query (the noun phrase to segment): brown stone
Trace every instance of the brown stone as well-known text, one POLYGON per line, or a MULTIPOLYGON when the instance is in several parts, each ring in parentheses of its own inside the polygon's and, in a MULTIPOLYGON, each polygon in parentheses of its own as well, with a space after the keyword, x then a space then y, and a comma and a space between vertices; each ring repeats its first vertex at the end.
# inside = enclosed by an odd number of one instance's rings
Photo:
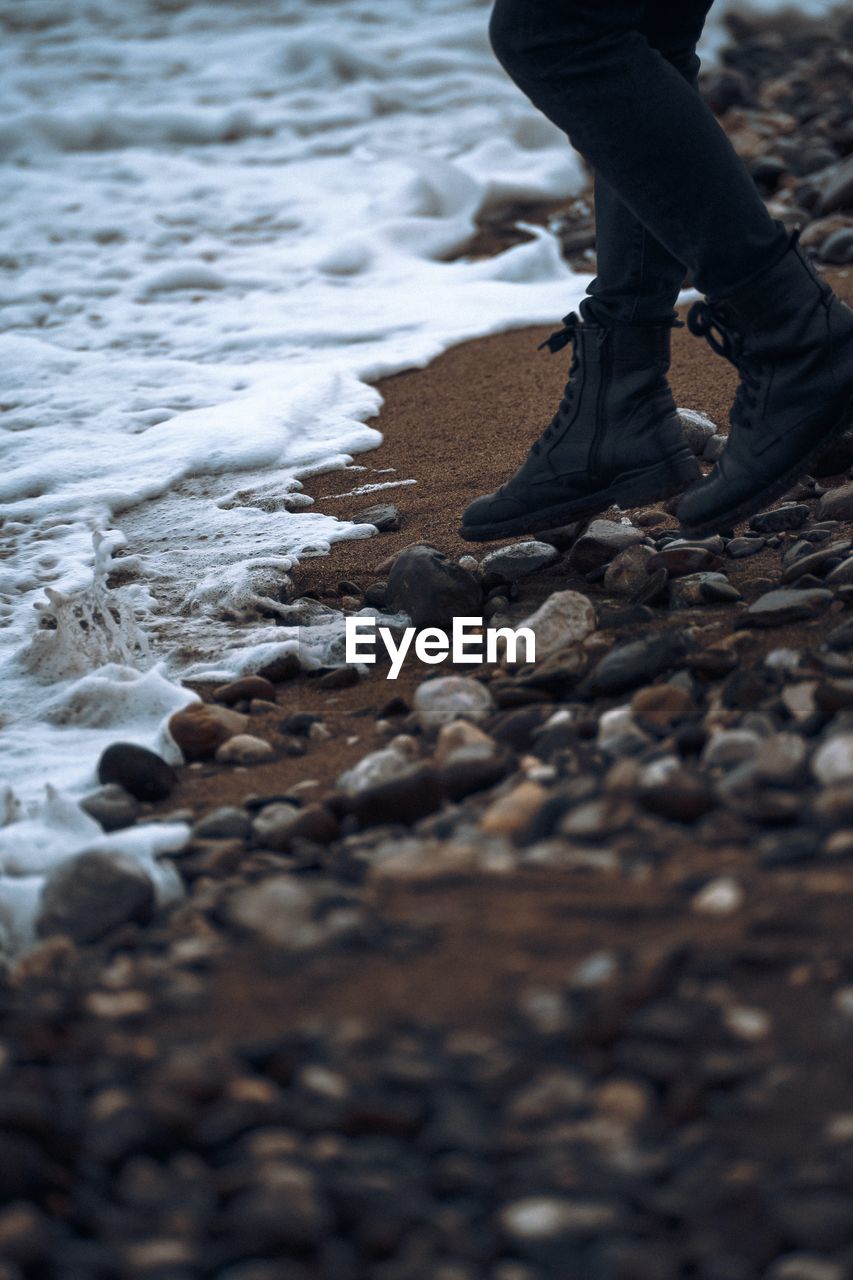
POLYGON ((213 697, 216 702, 231 706, 242 701, 251 701, 255 699, 263 699, 275 703, 275 687, 270 681, 258 675, 248 675, 230 682, 214 690, 213 697))
POLYGON ((247 731, 250 722, 248 717, 219 705, 197 703, 178 711, 169 719, 169 730, 174 741, 188 762, 212 757, 219 746, 229 738, 247 731))

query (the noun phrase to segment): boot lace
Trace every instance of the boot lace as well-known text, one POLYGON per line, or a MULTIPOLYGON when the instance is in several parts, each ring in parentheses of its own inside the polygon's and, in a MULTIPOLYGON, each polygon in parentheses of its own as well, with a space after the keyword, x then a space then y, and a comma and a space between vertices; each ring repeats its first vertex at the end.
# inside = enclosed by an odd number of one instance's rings
POLYGON ((537 441, 532 445, 532 451, 538 454, 542 445, 551 437, 568 412, 574 396, 575 385, 574 380, 580 365, 579 349, 576 336, 581 320, 577 313, 572 312, 562 318, 562 326, 537 346, 538 351, 547 347, 552 354, 564 349, 571 341, 573 345, 573 353, 567 381, 561 401, 551 421, 537 441))
POLYGON ((750 411, 757 408, 757 393, 761 385, 756 364, 750 365, 743 349, 744 337, 725 321, 718 308, 707 302, 697 302, 691 308, 687 317, 688 327, 691 333, 706 340, 714 351, 725 358, 736 367, 741 378, 731 413, 731 421, 748 429, 753 425, 750 411))

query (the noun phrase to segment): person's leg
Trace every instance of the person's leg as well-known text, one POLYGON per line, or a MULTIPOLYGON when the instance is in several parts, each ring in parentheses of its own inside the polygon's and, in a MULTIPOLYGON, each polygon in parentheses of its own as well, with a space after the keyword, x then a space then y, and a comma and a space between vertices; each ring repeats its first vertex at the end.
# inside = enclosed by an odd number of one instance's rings
MULTIPOLYGON (((715 298, 737 289, 751 274, 781 258, 789 242, 784 228, 770 217, 747 170, 712 113, 686 78, 642 32, 650 7, 642 0, 496 0, 488 29, 494 52, 514 81, 549 119, 561 128, 599 176, 675 261, 685 264, 699 290, 715 298)), ((662 32, 693 4, 673 0, 662 20, 662 32)))
MULTIPOLYGON (((595 174, 595 202, 597 237, 597 274, 587 290, 590 299, 580 307, 584 317, 600 324, 659 322, 669 321, 686 274, 685 265, 665 248, 634 214, 600 174, 595 174)), ((641 29, 648 41, 679 73, 693 90, 697 92, 700 63, 696 50, 712 0, 648 0, 641 29)))

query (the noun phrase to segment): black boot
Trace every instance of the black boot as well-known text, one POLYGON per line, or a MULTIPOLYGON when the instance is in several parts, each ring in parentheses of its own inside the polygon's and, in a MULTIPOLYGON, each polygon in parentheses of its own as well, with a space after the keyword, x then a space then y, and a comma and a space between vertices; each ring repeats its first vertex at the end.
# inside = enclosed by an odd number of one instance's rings
POLYGON ((695 303, 688 316, 688 326, 737 367, 742 379, 730 414, 731 426, 728 443, 714 470, 685 494, 678 507, 678 516, 685 529, 696 536, 732 526, 787 491, 800 474, 853 424, 853 311, 837 298, 805 256, 794 233, 784 257, 733 296, 717 303, 695 303))
POLYGON ((471 541, 485 541, 562 526, 617 505, 624 507, 643 505, 678 493, 702 474, 683 434, 666 376, 669 367, 671 323, 604 327, 590 324, 573 313, 563 319, 563 327, 542 344, 556 352, 573 340, 574 353, 565 394, 549 426, 534 444, 521 468, 495 492, 478 498, 465 509, 460 536, 471 541))

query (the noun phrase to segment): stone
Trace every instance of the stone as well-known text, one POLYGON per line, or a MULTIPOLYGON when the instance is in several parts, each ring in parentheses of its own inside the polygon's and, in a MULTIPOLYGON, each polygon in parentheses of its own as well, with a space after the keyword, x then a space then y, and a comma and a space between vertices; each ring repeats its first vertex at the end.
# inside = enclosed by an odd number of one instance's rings
POLYGON ((707 416, 697 411, 683 408, 679 408, 678 413, 683 433, 688 445, 695 456, 702 457, 707 443, 717 432, 717 427, 707 416))
POLYGON ((732 538, 727 545, 726 552, 732 559, 742 559, 759 553, 766 546, 766 539, 762 537, 744 537, 732 538))
POLYGON ((853 484, 846 484, 829 490, 820 498, 815 516, 818 521, 827 520, 833 520, 848 521, 853 520, 853 484))
POLYGON ((482 616, 482 593, 480 585, 475 576, 439 551, 425 546, 415 546, 401 552, 395 559, 389 575, 385 596, 385 608, 392 613, 406 613, 417 630, 433 625, 451 631, 454 616, 482 616))
POLYGON ((836 652, 846 652, 853 648, 853 618, 841 624, 829 632, 824 639, 824 643, 827 648, 836 652))
POLYGON ((140 811, 139 802, 122 786, 117 783, 109 783, 84 798, 80 803, 80 807, 98 822, 104 831, 109 832, 128 827, 134 824, 140 811))
POLYGON ((549 543, 532 540, 527 540, 496 549, 488 553, 481 562, 480 570, 484 578, 492 577, 507 582, 513 582, 537 571, 555 561, 558 555, 556 549, 549 543))
POLYGON ((335 690, 349 688, 358 683, 360 679, 359 669, 353 665, 344 665, 325 672, 316 679, 317 687, 326 690, 335 690))
POLYGON ((819 746, 812 757, 811 772, 823 787, 842 782, 849 782, 853 776, 853 733, 842 733, 831 736, 819 746))
POLYGON ((297 653, 291 652, 275 658, 260 668, 257 674, 274 684, 284 683, 293 679, 301 673, 302 667, 297 653))
POLYGON ((616 595, 629 597, 648 584, 647 563, 655 554, 652 548, 639 544, 628 547, 617 554, 607 567, 604 577, 604 589, 616 595))
POLYGON ((722 456, 727 445, 727 437, 721 434, 717 434, 710 437, 706 444, 703 454, 704 459, 711 462, 717 462, 722 456))
POLYGON ((485 835, 498 835, 512 838, 525 830, 548 797, 546 789, 538 783, 531 781, 524 781, 507 793, 493 801, 483 813, 478 824, 481 832, 485 835))
POLYGON ((801 1252, 791 1252, 773 1262, 764 1273, 764 1280, 848 1280, 849 1273, 844 1264, 814 1254, 801 1252))
POLYGON ((100 849, 81 853, 58 864, 48 875, 41 892, 36 931, 40 937, 56 934, 66 934, 79 944, 93 943, 118 926, 132 921, 143 923, 151 918, 155 905, 155 890, 150 876, 138 861, 121 852, 100 849))
POLYGON ((661 817, 677 822, 694 823, 716 806, 716 800, 706 781, 682 767, 670 770, 662 780, 642 784, 640 791, 640 799, 645 809, 661 817))
POLYGON ((778 732, 761 741, 755 756, 755 775, 760 781, 779 786, 795 785, 801 779, 805 769, 807 751, 805 742, 798 734, 787 732, 778 732))
POLYGON ((619 552, 632 545, 644 541, 646 535, 633 525, 600 519, 592 521, 579 539, 573 544, 567 562, 576 573, 588 574, 610 562, 619 552))
POLYGON ((600 750, 610 756, 623 756, 635 754, 648 745, 650 740, 645 732, 636 724, 629 706, 608 709, 600 717, 597 735, 597 745, 600 750))
MULTIPOLYGON (((439 808, 447 793, 447 780, 429 764, 424 764, 401 776, 360 791, 346 800, 346 809, 361 825, 366 827, 389 823, 408 825, 432 813, 439 808)), ((465 766, 450 766, 450 773, 461 773, 465 766)), ((492 774, 486 784, 492 786, 497 779, 492 774)), ((474 761, 468 768, 477 767, 474 761)))
POLYGON ((254 699, 263 699, 274 703, 276 696, 275 686, 271 681, 258 675, 248 675, 237 679, 216 688, 213 692, 213 699, 218 703, 230 706, 242 701, 250 702, 254 699))
POLYGON ((256 842, 266 848, 276 851, 286 851, 289 847, 293 830, 301 815, 302 810, 294 804, 277 801, 263 807, 256 815, 252 823, 252 833, 256 842))
POLYGON ((167 798, 177 784, 177 775, 170 765, 154 752, 132 743, 120 742, 110 745, 101 755, 97 768, 98 781, 104 784, 117 784, 137 800, 152 802, 167 798))
POLYGON ((761 512, 753 516, 749 522, 750 528, 756 532, 764 534, 795 530, 801 528, 810 516, 810 508, 804 504, 788 504, 777 509, 761 512))
POLYGON ((799 681, 785 686, 781 694, 781 701, 793 720, 799 724, 803 724, 811 718, 817 710, 816 695, 818 685, 816 681, 799 681))
POLYGON ((596 666, 586 682, 591 693, 608 696, 628 691, 643 683, 647 683, 668 670, 686 655, 692 643, 686 633, 678 630, 671 630, 620 645, 604 656, 596 666))
POLYGON ((631 709, 633 717, 642 728, 660 734, 666 733, 677 723, 695 712, 695 705, 691 696, 687 691, 674 684, 665 683, 648 687, 637 692, 632 698, 631 709))
POLYGON ((742 729, 719 730, 708 741, 702 755, 703 767, 728 769, 754 758, 761 744, 761 740, 755 734, 742 729))
POLYGON ((828 172, 821 175, 821 193, 816 212, 823 216, 853 205, 853 156, 833 166, 828 172))
POLYGON ((500 1225, 506 1237, 525 1253, 531 1244, 556 1242, 578 1236, 590 1236, 613 1230, 617 1222, 617 1215, 613 1206, 606 1202, 584 1198, 541 1194, 529 1196, 509 1203, 502 1208, 499 1214, 500 1225))
POLYGON ((530 628, 535 636, 536 662, 540 662, 547 656, 574 643, 584 640, 596 630, 596 616, 594 606, 587 596, 571 590, 553 592, 536 611, 524 619, 518 626, 530 628))
POLYGON ((233 924, 253 934, 268 945, 294 952, 309 951, 323 944, 328 935, 320 921, 315 918, 316 895, 303 881, 287 874, 267 878, 237 892, 228 904, 228 917, 233 924))
POLYGON ((717 572, 699 572, 688 574, 672 582, 669 593, 669 607, 673 610, 703 605, 734 602, 740 600, 740 593, 729 581, 725 574, 717 572))
POLYGON ((407 741, 399 740, 366 755, 352 767, 341 774, 337 781, 338 788, 347 794, 354 795, 367 789, 403 776, 417 766, 417 749, 413 739, 407 741))
POLYGON ((379 503, 359 510, 353 513, 349 520, 356 524, 371 524, 380 532, 397 531, 400 527, 400 516, 396 507, 389 503, 379 503))
POLYGON ((849 539, 826 544, 817 549, 793 558, 788 562, 786 557, 782 580, 784 584, 796 582, 808 574, 818 576, 826 572, 831 561, 845 557, 850 547, 849 539))
POLYGON ((246 766, 269 762, 275 758, 275 750, 267 741, 250 734, 237 734, 220 745, 215 754, 215 762, 220 764, 246 766))
POLYGON ((776 589, 762 595, 751 604, 739 620, 739 625, 763 628, 779 626, 820 616, 832 602, 833 597, 830 591, 821 588, 793 589, 776 589))
POLYGON ((495 709, 494 701, 489 690, 485 685, 470 677, 449 676, 435 678, 422 682, 415 691, 413 702, 413 710, 422 730, 438 729, 456 719, 463 719, 479 722, 487 718, 495 709))
POLYGON ((174 742, 179 748, 187 761, 193 761, 211 758, 222 743, 235 735, 247 732, 250 724, 249 717, 220 705, 196 703, 174 714, 169 721, 169 731, 174 742))
POLYGON ((691 904, 693 910, 698 913, 714 916, 726 916, 734 913, 742 906, 744 898, 743 889, 737 881, 728 876, 721 876, 710 881, 694 895, 691 904))
POLYGON ((853 556, 848 556, 842 563, 830 570, 825 579, 827 586, 833 587, 845 584, 849 584, 853 583, 853 556))
POLYGON ((660 568, 665 568, 670 579, 705 571, 714 571, 722 568, 723 562, 720 556, 706 547, 677 544, 670 544, 650 558, 647 565, 647 572, 651 573, 660 568))
POLYGON ((196 822, 192 829, 192 837, 198 839, 246 839, 252 834, 252 820, 244 809, 233 806, 223 806, 212 811, 196 822))
POLYGON ((434 756, 437 763, 443 765, 474 759, 479 760, 492 758, 497 750, 495 741, 471 722, 464 720, 455 720, 442 726, 438 734, 434 756))
POLYGON ((824 241, 820 248, 820 256, 823 262, 842 265, 853 262, 853 225, 836 230, 824 241))

